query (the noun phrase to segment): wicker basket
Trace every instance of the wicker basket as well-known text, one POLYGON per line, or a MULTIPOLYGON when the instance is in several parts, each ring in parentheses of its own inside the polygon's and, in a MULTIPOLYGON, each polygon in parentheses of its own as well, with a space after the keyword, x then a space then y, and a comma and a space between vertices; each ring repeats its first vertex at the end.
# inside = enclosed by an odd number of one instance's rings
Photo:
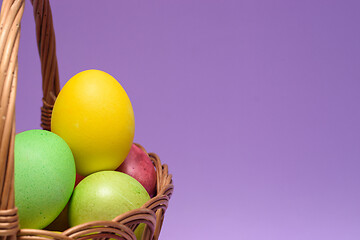
MULTIPOLYGON (((167 164, 162 165, 158 156, 153 153, 148 153, 157 171, 157 194, 140 208, 123 214, 110 221, 102 221, 90 222, 70 228, 60 233, 45 230, 29 229, 20 229, 17 212, 14 202, 14 150, 15 128, 15 104, 18 63, 17 55, 19 46, 20 32, 20 23, 24 9, 24 0, 3 0, 1 9, 0 24, 0 92, 1 96, 0 109, 1 114, 0 133, 1 138, 0 153, 0 239, 104 239, 108 238, 121 239, 135 239, 134 230, 141 222, 146 224, 142 239, 158 239, 167 206, 173 191, 172 176, 168 172, 167 164)), ((49 0, 32 0, 36 25, 37 40, 42 69, 43 103, 41 114, 41 127, 49 131, 52 108, 60 89, 55 44, 55 37, 49 0)))

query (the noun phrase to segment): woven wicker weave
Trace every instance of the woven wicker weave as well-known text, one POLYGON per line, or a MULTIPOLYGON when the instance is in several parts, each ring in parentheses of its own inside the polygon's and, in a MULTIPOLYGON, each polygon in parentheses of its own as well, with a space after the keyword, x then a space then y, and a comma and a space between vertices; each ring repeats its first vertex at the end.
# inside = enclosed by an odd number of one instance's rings
MULTIPOLYGON (((162 165, 158 156, 153 153, 148 153, 157 171, 157 194, 140 208, 121 215, 110 221, 101 221, 91 222, 76 226, 59 233, 50 231, 33 229, 20 229, 17 211, 14 201, 14 149, 15 127, 15 103, 17 79, 18 61, 17 57, 20 37, 20 23, 24 9, 24 0, 3 0, 1 9, 0 24, 0 111, 1 115, 0 122, 0 227, 0 240, 23 239, 103 239, 109 238, 120 239, 135 239, 134 230, 140 223, 145 223, 146 227, 142 239, 158 239, 166 210, 173 191, 172 176, 168 172, 167 164, 162 165)), ((55 37, 52 20, 50 5, 48 0, 30 0, 33 5, 38 46, 42 69, 43 103, 41 114, 41 127, 49 131, 52 108, 60 89, 59 84, 59 78, 55 44, 55 37)))

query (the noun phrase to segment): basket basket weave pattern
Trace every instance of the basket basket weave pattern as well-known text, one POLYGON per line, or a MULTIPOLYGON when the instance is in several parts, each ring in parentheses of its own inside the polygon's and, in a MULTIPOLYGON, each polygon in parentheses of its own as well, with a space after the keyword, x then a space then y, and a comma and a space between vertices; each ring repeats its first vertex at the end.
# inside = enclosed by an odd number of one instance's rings
MULTIPOLYGON (((2 3, 0 19, 0 109, 1 116, 0 121, 0 227, 0 240, 24 239, 104 239, 109 238, 135 240, 134 230, 141 222, 146 224, 142 239, 158 239, 166 210, 173 191, 172 175, 168 173, 168 168, 166 164, 162 165, 158 156, 154 153, 148 154, 156 169, 157 177, 157 194, 141 207, 118 216, 111 221, 98 221, 85 223, 68 229, 61 233, 44 230, 32 229, 20 229, 17 210, 15 205, 14 190, 14 150, 15 128, 15 105, 18 63, 18 52, 20 36, 20 24, 24 9, 25 0, 4 0, 2 3)), ((41 109, 41 125, 43 129, 50 130, 51 116, 53 105, 60 90, 58 67, 56 53, 55 37, 49 0, 30 0, 33 5, 37 39, 41 64, 43 95, 43 105, 41 109)), ((136 144, 141 148, 146 152, 142 145, 136 144)))

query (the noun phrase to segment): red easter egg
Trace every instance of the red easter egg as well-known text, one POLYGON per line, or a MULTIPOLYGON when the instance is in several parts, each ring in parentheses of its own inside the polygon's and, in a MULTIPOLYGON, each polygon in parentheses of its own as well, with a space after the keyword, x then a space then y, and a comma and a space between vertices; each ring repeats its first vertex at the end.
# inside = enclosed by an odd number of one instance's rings
POLYGON ((77 173, 76 174, 75 186, 74 189, 85 177, 77 173))
POLYGON ((156 192, 156 172, 153 164, 149 156, 141 149, 134 144, 133 143, 128 155, 124 161, 116 170, 124 173, 129 175, 134 178, 143 185, 143 186, 152 198, 156 192))

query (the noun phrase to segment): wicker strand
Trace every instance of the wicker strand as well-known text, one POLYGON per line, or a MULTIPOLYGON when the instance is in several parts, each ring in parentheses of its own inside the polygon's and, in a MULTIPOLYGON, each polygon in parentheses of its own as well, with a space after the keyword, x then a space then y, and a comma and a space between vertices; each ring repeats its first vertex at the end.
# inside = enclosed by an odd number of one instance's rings
POLYGON ((137 240, 132 230, 128 227, 122 224, 112 221, 95 221, 93 222, 85 223, 66 230, 63 234, 68 236, 74 239, 84 239, 101 238, 106 237, 110 235, 112 239, 113 238, 123 239, 130 240, 137 240))
POLYGON ((36 33, 38 45, 38 49, 41 62, 43 94, 43 105, 41 108, 41 127, 46 130, 51 130, 51 115, 54 103, 58 94, 60 90, 58 67, 56 52, 55 34, 53 25, 52 16, 49 0, 31 0, 33 5, 33 9, 36 26, 36 33))
POLYGON ((1 237, 5 237, 11 235, 16 235, 16 234, 18 231, 18 226, 19 224, 18 219, 17 210, 16 208, 12 208, 14 209, 4 210, 0 211, 0 235, 1 237))

